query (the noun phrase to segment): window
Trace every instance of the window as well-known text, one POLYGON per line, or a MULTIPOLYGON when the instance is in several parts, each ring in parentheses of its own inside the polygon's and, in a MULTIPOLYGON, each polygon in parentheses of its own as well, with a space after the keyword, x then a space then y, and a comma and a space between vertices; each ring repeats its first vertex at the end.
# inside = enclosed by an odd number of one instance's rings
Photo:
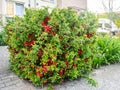
POLYGON ((14 16, 14 4, 15 3, 8 1, 6 3, 6 15, 9 16, 14 16))
POLYGON ((110 24, 106 23, 105 24, 105 28, 107 29, 111 29, 112 27, 110 24))
POLYGON ((24 12, 24 5, 19 3, 16 3, 15 6, 15 15, 19 16, 23 16, 24 12))
POLYGON ((99 23, 98 26, 100 28, 102 28, 102 23, 99 23))

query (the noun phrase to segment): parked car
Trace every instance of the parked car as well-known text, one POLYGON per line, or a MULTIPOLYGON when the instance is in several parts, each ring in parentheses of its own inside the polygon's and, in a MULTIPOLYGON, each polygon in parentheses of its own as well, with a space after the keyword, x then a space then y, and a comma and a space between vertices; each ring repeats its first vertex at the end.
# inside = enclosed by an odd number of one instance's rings
POLYGON ((102 18, 98 20, 98 28, 97 33, 102 33, 100 32, 106 33, 110 33, 111 31, 114 36, 116 32, 117 33, 119 30, 116 25, 115 25, 113 21, 109 21, 111 20, 104 18, 102 18))

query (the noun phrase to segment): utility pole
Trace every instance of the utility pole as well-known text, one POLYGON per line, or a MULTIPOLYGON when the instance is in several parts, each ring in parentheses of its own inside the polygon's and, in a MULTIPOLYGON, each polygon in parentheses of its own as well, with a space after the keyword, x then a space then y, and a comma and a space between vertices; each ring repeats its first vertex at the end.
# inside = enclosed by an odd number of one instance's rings
MULTIPOLYGON (((102 0, 102 4, 105 11, 108 12, 108 17, 110 20, 110 25, 114 24, 111 22, 114 20, 115 20, 113 16, 112 16, 114 13, 114 9, 116 11, 120 9, 120 5, 116 3, 119 3, 119 0, 102 0)), ((110 30, 110 37, 112 37, 112 30, 110 30)))

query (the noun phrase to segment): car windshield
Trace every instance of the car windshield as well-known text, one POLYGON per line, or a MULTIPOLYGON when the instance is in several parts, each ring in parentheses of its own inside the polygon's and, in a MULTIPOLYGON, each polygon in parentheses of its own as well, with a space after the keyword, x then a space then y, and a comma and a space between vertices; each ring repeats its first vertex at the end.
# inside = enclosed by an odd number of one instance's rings
POLYGON ((98 27, 101 28, 102 28, 102 23, 99 23, 98 27))
POLYGON ((113 27, 108 23, 105 23, 105 28, 110 29, 113 27))

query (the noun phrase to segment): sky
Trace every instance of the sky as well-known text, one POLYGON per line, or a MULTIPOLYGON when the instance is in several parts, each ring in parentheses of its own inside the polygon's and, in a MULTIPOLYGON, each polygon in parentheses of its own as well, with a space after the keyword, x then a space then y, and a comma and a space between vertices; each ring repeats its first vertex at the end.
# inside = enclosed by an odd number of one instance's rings
MULTIPOLYGON (((108 0, 87 0, 88 2, 87 3, 89 12, 90 11, 96 13, 104 13, 106 11, 108 11, 104 9, 102 2, 103 1, 106 6, 108 5, 108 1, 107 3, 108 0)), ((114 10, 115 11, 120 11, 120 0, 113 0, 114 4, 113 2, 114 10), (118 8, 119 8, 119 9, 118 10, 118 8)))

